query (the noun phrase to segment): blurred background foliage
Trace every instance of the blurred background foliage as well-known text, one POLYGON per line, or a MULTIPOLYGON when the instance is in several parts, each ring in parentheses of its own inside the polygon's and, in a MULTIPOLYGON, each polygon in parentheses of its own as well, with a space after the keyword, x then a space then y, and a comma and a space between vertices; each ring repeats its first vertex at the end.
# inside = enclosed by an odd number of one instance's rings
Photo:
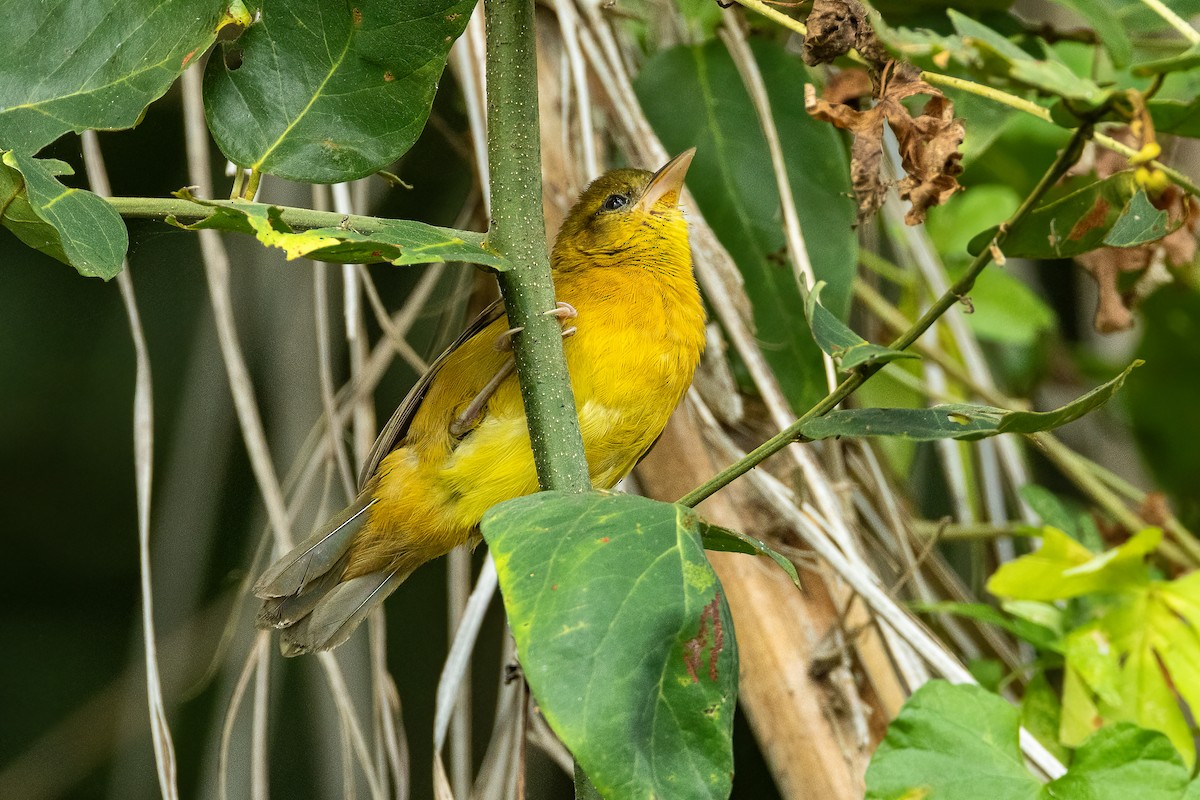
MULTIPOLYGON (((7 502, 0 522, 9 556, 0 620, 9 653, 0 666, 0 797, 152 797, 157 792, 143 686, 131 428, 134 361, 126 315, 114 284, 84 279, 0 229, 0 466, 7 502)), ((260 553, 266 522, 229 397, 195 236, 154 222, 131 219, 129 256, 154 369, 156 483, 152 524, 156 615, 183 797, 216 797, 217 756, 226 703, 252 635, 242 614, 244 581, 260 553)), ((1189 420, 1200 385, 1200 297, 1194 253, 1163 276, 1123 275, 1119 289, 1138 301, 1129 331, 1095 332, 1096 283, 1068 259, 1015 259, 984 272, 962 317, 1000 391, 1043 408, 1059 406, 1142 357, 1118 402, 1061 431, 1068 446, 1170 504, 1185 527, 1200 527, 1200 436, 1189 420)), ((768 146, 718 26, 734 13, 708 1, 630 2, 605 9, 605 23, 617 32, 647 121, 670 152, 699 147, 689 184, 699 209, 742 273, 759 344, 792 408, 802 411, 825 394, 825 374, 789 264, 768 146)), ((748 13, 745 26, 775 119, 816 276, 828 283, 821 302, 872 341, 888 341, 891 331, 854 286, 857 275, 912 319, 925 301, 894 208, 852 231, 848 136, 804 113, 804 84, 826 82, 829 67, 805 67, 795 36, 748 13)), ((312 423, 322 414, 313 323, 314 267, 229 236, 237 320, 275 463, 283 476, 304 455, 312 423)), ((1159 17, 1137 2, 1115 2, 1108 21, 1084 3, 937 2, 874 2, 887 25, 950 38, 956 31, 948 6, 1100 85, 1147 87, 1128 64, 1181 49, 1159 17)), ((960 182, 966 191, 930 211, 925 228, 952 281, 967 266, 970 239, 1008 218, 1069 138, 1064 129, 966 92, 946 88, 966 126, 960 182)), ((406 185, 366 178, 370 214, 483 230, 464 87, 449 70, 440 83, 428 126, 391 169, 406 185)), ((445 569, 420 569, 390 606, 388 665, 399 686, 411 760, 411 797, 431 797, 433 692, 449 640, 445 569)), ((272 670, 271 787, 277 797, 343 796, 340 738, 324 678, 312 662, 275 660, 272 670)), ((987 519, 980 456, 968 446, 888 440, 877 445, 917 527, 949 516, 964 527, 987 519), (966 464, 969 520, 947 471, 948 452, 966 464)), ((188 183, 179 92, 172 89, 134 129, 99 135, 117 196, 165 197, 188 183)), ((386 308, 399 309, 427 270, 440 270, 436 289, 406 338, 419 355, 431 358, 460 329, 479 283, 468 267, 369 268, 386 308)), ((1038 449, 1029 447, 1030 480, 1060 497, 1034 507, 1047 525, 1046 509, 1081 510, 1089 521, 1073 532, 1092 549, 1121 543, 1130 535, 1038 449)), ((499 603, 489 611, 472 680, 472 763, 479 765, 488 746, 504 635, 499 603)), ((998 564, 1026 550, 1019 537, 1002 548, 982 539, 945 542, 938 551, 976 597, 998 564)), ((928 401, 928 377, 919 363, 900 362, 879 373, 855 398, 863 406, 920 406, 928 401)), ((774 797, 772 775, 745 721, 738 717, 734 797, 774 797)), ((1200 69, 1189 68, 1169 76, 1156 98, 1180 104, 1159 119, 1185 137, 1194 135, 1200 69)), ((565 797, 571 781, 541 750, 528 748, 528 797, 565 797)), ((750 409, 730 430, 753 445, 766 416, 747 366, 733 353, 730 363, 750 409)), ((331 464, 299 505, 297 530, 340 503, 331 464)), ((974 672, 989 688, 1006 689, 1031 677, 983 650, 972 655, 974 672)), ((397 358, 374 393, 378 415, 387 415, 418 373, 397 358)), ((1034 671, 1025 694, 1058 710, 1062 663, 1034 671)), ((312 204, 309 186, 267 177, 259 199, 295 207, 312 204)), ((86 186, 78 138, 68 134, 40 153, 75 166, 67 185, 86 186)), ((910 57, 963 76, 996 75, 957 62, 952 48, 933 47, 910 57)), ((570 198, 586 179, 576 145, 565 148, 568 171, 548 187, 570 198)), ((1163 137, 1164 160, 1189 173, 1198 160, 1193 140, 1163 137)), ((349 378, 344 338, 333 336, 336 386, 349 378)), ((1002 534, 1021 534, 1018 503, 1010 490, 1002 534)), ((345 662, 363 668, 369 655, 362 636, 345 647, 345 662)), ((638 146, 609 147, 602 151, 614 162, 637 161, 638 146)), ((574 3, 544 7, 544 30, 553 29, 574 3)), ((315 273, 335 299, 342 284, 338 269, 315 273)), ((952 336, 940 327, 934 338, 952 357, 962 357, 952 336)), ((1179 564, 1159 561, 1155 579, 1187 573, 1179 564)), ((1035 732, 1065 757, 1052 723, 1035 732)), ((1013 91, 1050 107, 1053 99, 1019 84, 1013 91)), ((1200 4, 1179 0, 1167 5, 1189 20, 1200 4)), ((248 784, 248 764, 235 763, 233 786, 248 784)), ((249 751, 250 732, 237 728, 234 750, 249 751)), ((367 314, 366 334, 378 342, 383 329, 367 314)), ((953 383, 943 393, 963 400, 971 388, 953 383)), ((869 739, 877 744, 886 720, 874 718, 869 739)), ((1136 509, 1148 521, 1162 517, 1148 503, 1136 509)))

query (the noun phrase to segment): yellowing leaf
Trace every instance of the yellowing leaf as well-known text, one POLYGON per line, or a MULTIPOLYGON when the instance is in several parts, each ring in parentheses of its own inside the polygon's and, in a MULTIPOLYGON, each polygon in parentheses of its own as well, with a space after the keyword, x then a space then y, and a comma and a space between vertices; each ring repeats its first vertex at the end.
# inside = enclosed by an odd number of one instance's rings
POLYGON ((1026 600, 1061 600, 1091 593, 1115 592, 1144 586, 1149 581, 1143 557, 1155 549, 1161 541, 1162 532, 1156 528, 1145 528, 1121 546, 1097 555, 1056 528, 1044 527, 1041 549, 1001 566, 988 581, 987 589, 997 596, 1026 600))

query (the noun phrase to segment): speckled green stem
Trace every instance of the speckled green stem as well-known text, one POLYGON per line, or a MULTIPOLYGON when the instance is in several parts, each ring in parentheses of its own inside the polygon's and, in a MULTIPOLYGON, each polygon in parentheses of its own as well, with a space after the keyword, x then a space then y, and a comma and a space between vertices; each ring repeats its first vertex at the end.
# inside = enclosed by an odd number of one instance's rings
POLYGON ((544 489, 586 491, 591 487, 569 377, 563 353, 559 320, 544 314, 556 307, 544 230, 533 0, 485 0, 487 54, 486 73, 488 92, 488 146, 492 216, 487 243, 515 265, 498 279, 511 326, 523 328, 514 340, 514 352, 539 480, 544 489))

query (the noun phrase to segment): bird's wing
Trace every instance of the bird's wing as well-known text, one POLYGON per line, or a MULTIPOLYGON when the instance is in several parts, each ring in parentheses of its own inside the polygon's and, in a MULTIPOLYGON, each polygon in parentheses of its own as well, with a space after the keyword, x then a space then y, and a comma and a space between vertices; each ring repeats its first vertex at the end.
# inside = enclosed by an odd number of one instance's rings
POLYGON ((484 309, 446 350, 441 353, 414 385, 380 432, 371 449, 360 473, 359 488, 364 489, 384 459, 406 436, 410 425, 434 378, 451 354, 466 342, 504 314, 504 308, 501 300, 496 300, 484 309))

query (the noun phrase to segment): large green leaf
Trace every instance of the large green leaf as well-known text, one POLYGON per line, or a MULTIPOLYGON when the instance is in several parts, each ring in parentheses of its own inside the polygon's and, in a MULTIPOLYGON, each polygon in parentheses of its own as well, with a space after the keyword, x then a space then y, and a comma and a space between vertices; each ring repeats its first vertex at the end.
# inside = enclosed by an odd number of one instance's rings
POLYGON ((263 0, 260 19, 235 42, 222 43, 222 50, 210 58, 205 77, 205 110, 212 133, 225 155, 236 164, 299 181, 328 183, 359 178, 383 168, 408 150, 424 127, 451 43, 461 34, 476 0, 362 0, 353 4, 340 0, 263 0))
POLYGON ((979 800, 984 797, 993 800, 1179 800, 1188 786, 1189 771, 1162 734, 1124 723, 1101 728, 1078 748, 1068 772, 1045 786, 1024 767, 1019 744, 1020 713, 1002 699, 976 686, 931 681, 914 693, 893 722, 866 772, 867 800, 979 800))
POLYGON ((1060 408, 1046 412, 1016 411, 970 404, 946 404, 923 408, 870 408, 835 411, 809 421, 802 426, 801 433, 809 439, 840 437, 898 436, 918 441, 945 439, 975 440, 1004 433, 1034 433, 1059 427, 1075 420, 1104 404, 1120 389, 1130 372, 1143 362, 1135 361, 1115 378, 1060 408))
POLYGON ((1078 748, 1066 774, 1044 787, 1042 796, 1048 800, 1060 798, 1077 798, 1086 800, 1178 800, 1186 789, 1190 772, 1168 740, 1160 733, 1124 722, 1101 729, 1078 748))
POLYGON ((184 191, 177 193, 181 198, 210 209, 210 215, 197 222, 179 226, 190 230, 213 229, 252 234, 265 245, 283 250, 288 260, 302 257, 334 263, 388 263, 403 265, 450 261, 460 261, 482 265, 497 271, 506 271, 510 265, 506 259, 486 247, 484 233, 441 228, 414 221, 373 218, 350 218, 346 225, 295 230, 285 219, 285 210, 275 206, 240 200, 215 202, 198 199, 184 191), (362 226, 355 225, 361 219, 362 226))
POLYGON ((135 125, 146 106, 166 92, 180 72, 212 43, 229 0, 43 0, 39 2, 10 1, 0 7, 5 40, 0 50, 0 148, 33 153, 69 131, 124 128, 135 125))
MULTIPOLYGON (((739 266, 752 304, 757 337, 789 400, 797 407, 808 407, 826 393, 820 352, 808 332, 802 299, 786 251, 779 197, 766 143, 753 107, 735 65, 720 41, 700 47, 678 47, 655 56, 645 65, 634 86, 656 132, 671 151, 698 147, 687 182, 708 222, 739 266)), ((816 276, 828 284, 822 299, 835 317, 846 318, 856 263, 856 239, 852 230, 855 213, 844 146, 834 128, 811 119, 804 110, 803 86, 813 80, 799 60, 772 42, 756 42, 752 48, 766 85, 808 251, 816 276)))
POLYGON ((872 758, 866 774, 867 800, 907 800, 914 797, 935 800, 977 800, 985 796, 990 800, 1038 800, 1041 786, 1023 765, 1019 743, 1019 711, 1004 700, 974 685, 956 686, 937 679, 924 685, 907 701, 872 758))
POLYGON ((76 268, 82 275, 110 279, 120 272, 128 244, 128 235, 124 222, 113 208, 99 196, 85 190, 65 187, 56 176, 72 174, 73 170, 62 161, 38 159, 14 152, 5 152, 0 167, 0 222, 26 244, 76 268))
POLYGON ((727 798, 732 779, 732 730, 738 667, 732 624, 720 584, 704 555, 694 511, 636 496, 596 493, 544 492, 499 504, 485 515, 481 528, 495 558, 502 593, 524 673, 543 715, 605 798, 727 798))

